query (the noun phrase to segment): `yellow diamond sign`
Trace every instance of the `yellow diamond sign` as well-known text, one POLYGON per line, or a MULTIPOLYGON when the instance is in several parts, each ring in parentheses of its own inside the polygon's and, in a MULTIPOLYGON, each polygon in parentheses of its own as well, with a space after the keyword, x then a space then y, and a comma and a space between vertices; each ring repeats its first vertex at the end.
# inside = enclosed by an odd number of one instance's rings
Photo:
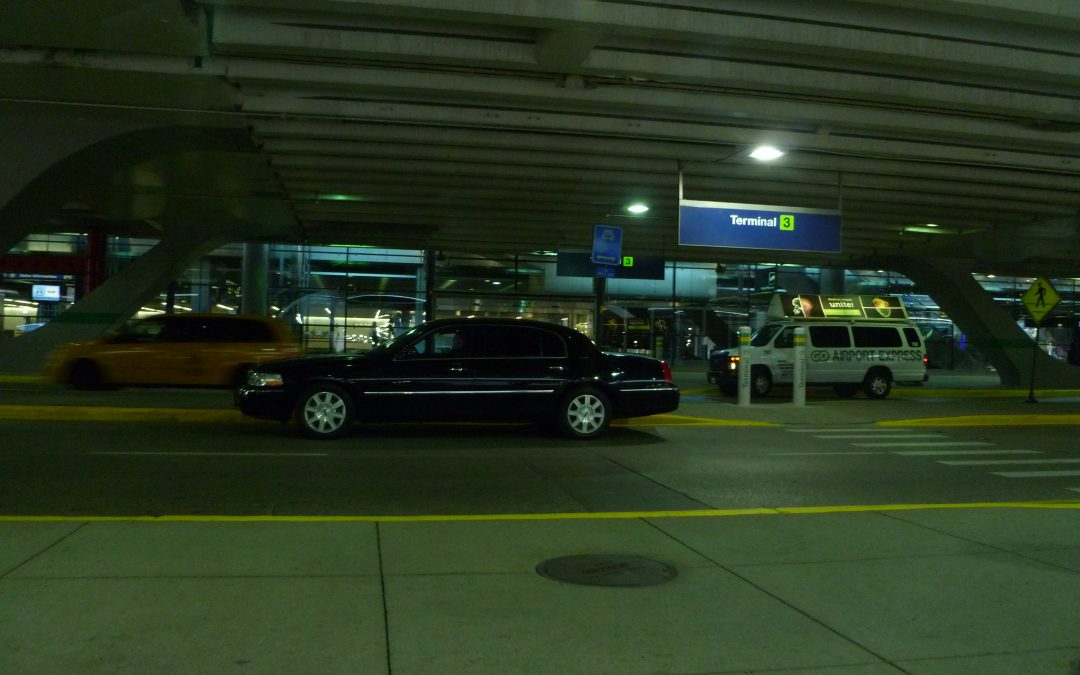
POLYGON ((1038 277, 1022 297, 1023 303, 1037 323, 1041 322, 1044 317, 1060 302, 1061 298, 1049 281, 1043 277, 1038 277))

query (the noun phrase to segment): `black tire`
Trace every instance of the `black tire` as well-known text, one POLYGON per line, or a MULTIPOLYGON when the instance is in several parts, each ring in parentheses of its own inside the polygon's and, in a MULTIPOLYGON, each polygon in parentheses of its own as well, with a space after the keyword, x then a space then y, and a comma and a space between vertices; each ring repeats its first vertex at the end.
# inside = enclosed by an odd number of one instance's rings
POLYGON ((771 392, 773 385, 773 380, 770 371, 765 366, 753 366, 751 370, 751 380, 750 384, 752 397, 760 398, 766 396, 771 392))
POLYGON ((92 361, 84 359, 78 361, 73 364, 69 372, 68 381, 71 387, 82 390, 99 390, 105 388, 105 379, 99 366, 92 361))
POLYGON ((314 385, 306 389, 298 399, 295 414, 299 426, 303 434, 310 438, 324 440, 339 438, 348 433, 355 418, 355 409, 353 401, 347 392, 337 385, 327 383, 314 385))
POLYGON ((867 397, 873 399, 883 399, 887 397, 891 391, 892 383, 891 375, 886 369, 880 368, 874 368, 867 373, 863 383, 863 390, 867 397))
POLYGON ((859 385, 854 383, 845 383, 834 385, 834 390, 837 395, 843 398, 850 398, 855 396, 859 390, 859 385))
POLYGON ((562 399, 557 412, 556 425, 561 434, 574 439, 592 439, 602 434, 610 423, 612 415, 612 404, 604 393, 592 387, 582 387, 573 390, 562 399))

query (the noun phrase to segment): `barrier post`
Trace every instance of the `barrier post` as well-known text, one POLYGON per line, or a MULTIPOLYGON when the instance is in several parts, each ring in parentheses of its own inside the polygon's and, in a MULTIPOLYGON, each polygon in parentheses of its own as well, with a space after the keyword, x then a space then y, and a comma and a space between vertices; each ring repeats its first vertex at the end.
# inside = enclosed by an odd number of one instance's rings
POLYGON ((794 359, 793 382, 793 403, 797 406, 806 406, 807 355, 807 336, 808 332, 806 327, 797 327, 794 332, 794 359))
POLYGON ((738 395, 737 404, 741 406, 750 405, 751 397, 751 357, 750 341, 751 337, 751 328, 747 326, 740 326, 738 330, 739 342, 738 354, 739 358, 738 369, 738 395))

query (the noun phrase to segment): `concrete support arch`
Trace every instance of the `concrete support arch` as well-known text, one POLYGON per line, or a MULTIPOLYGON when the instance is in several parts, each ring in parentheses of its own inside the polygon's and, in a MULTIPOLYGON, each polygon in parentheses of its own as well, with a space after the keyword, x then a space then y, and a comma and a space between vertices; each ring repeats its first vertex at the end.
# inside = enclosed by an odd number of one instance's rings
MULTIPOLYGON (((913 281, 923 293, 930 295, 947 314, 968 336, 968 341, 985 355, 997 371, 1004 385, 1015 387, 1027 387, 1030 383, 1033 355, 1032 341, 1016 323, 973 278, 972 272, 976 264, 974 259, 926 258, 897 258, 890 261, 893 267, 913 281)), ((1040 351, 1035 351, 1036 388, 1061 388, 1080 387, 1080 367, 1057 360, 1040 351)))

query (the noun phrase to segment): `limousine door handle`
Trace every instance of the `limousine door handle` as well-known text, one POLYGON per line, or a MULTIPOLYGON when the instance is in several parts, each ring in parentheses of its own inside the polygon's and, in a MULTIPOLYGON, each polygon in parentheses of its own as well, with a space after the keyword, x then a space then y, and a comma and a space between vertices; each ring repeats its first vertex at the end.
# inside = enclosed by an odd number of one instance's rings
POLYGON ((465 372, 465 368, 463 366, 455 365, 448 367, 448 371, 452 373, 461 373, 465 372))
POLYGON ((566 370, 565 366, 559 365, 548 366, 549 371, 561 373, 566 370))

